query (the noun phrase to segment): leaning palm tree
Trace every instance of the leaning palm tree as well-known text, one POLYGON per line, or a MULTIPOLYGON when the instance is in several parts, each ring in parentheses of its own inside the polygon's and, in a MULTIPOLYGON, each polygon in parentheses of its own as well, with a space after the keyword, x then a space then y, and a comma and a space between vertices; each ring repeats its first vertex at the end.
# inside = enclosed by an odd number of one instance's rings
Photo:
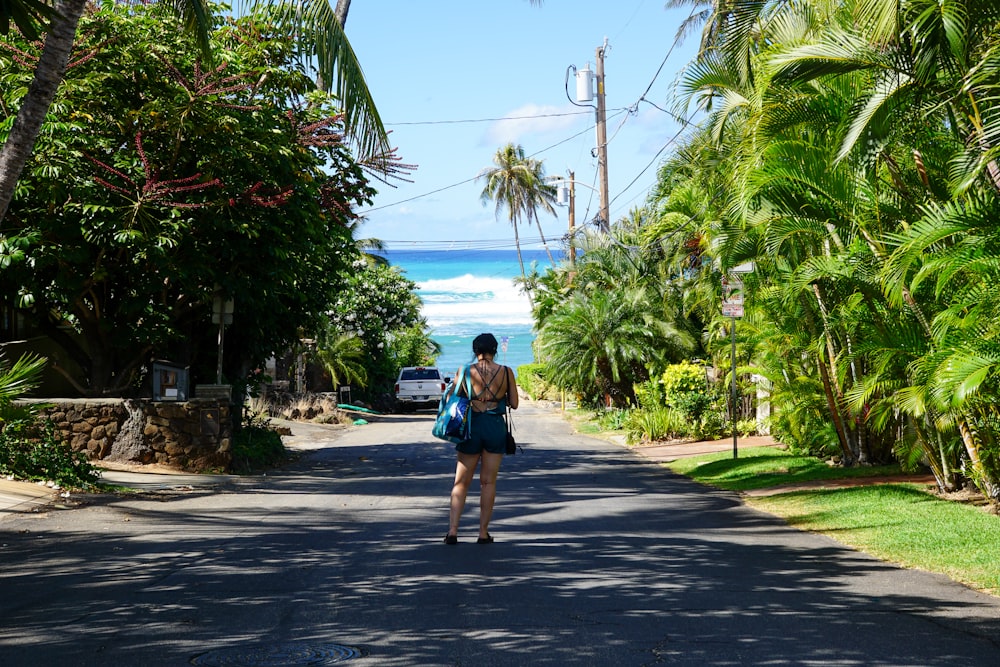
POLYGON ((497 215, 505 211, 514 231, 515 242, 521 273, 522 283, 527 284, 519 237, 518 223, 524 219, 529 225, 533 219, 537 221, 537 207, 554 212, 551 202, 555 199, 555 188, 543 182, 544 170, 540 161, 527 158, 522 146, 509 143, 497 151, 493 160, 493 166, 482 170, 477 178, 485 182, 480 198, 484 205, 491 200, 495 203, 495 211, 497 215))
POLYGON ((557 200, 557 187, 546 182, 545 171, 543 161, 528 158, 526 162, 532 173, 532 181, 534 185, 526 194, 526 217, 529 223, 533 220, 538 230, 540 238, 551 265, 556 265, 549 248, 538 215, 538 208, 552 215, 556 215, 554 204, 557 200))
MULTIPOLYGON (((345 35, 342 24, 329 0, 306 0, 294 3, 277 2, 272 0, 249 0, 243 9, 264 14, 295 35, 304 60, 315 60, 319 85, 328 91, 335 91, 344 106, 346 131, 357 149, 359 162, 370 164, 378 172, 380 162, 388 165, 392 154, 386 133, 364 79, 360 65, 345 35)), ((34 79, 19 107, 15 121, 0 152, 0 221, 4 217, 14 194, 16 184, 33 149, 36 139, 66 71, 79 20, 88 0, 12 0, 0 4, 0 34, 7 34, 11 22, 28 37, 38 36, 40 23, 47 34, 35 71, 34 79)), ((212 10, 207 0, 173 0, 170 4, 187 29, 195 33, 205 56, 209 58, 208 37, 213 21, 212 10)), ((342 16, 346 19, 347 3, 341 3, 342 16)))

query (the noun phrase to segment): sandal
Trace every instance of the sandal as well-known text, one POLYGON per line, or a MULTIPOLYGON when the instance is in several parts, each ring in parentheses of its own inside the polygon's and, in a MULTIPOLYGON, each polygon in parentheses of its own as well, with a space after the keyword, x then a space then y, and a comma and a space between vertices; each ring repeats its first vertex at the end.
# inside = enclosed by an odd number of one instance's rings
POLYGON ((451 535, 449 534, 444 537, 444 543, 448 545, 457 545, 458 541, 457 535, 451 535))
POLYGON ((477 539, 477 544, 491 544, 494 542, 494 538, 488 534, 485 538, 481 537, 477 539))

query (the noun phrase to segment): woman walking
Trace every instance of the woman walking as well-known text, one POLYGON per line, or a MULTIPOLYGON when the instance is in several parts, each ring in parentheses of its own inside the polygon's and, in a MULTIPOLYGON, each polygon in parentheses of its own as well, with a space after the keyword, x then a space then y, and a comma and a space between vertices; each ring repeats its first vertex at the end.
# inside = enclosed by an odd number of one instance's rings
POLYGON ((472 384, 471 409, 471 438, 456 445, 458 461, 455 479, 450 500, 450 517, 449 528, 444 541, 450 545, 456 544, 460 520, 473 477, 478 465, 480 482, 480 519, 478 544, 489 544, 494 541, 488 530, 496 495, 496 482, 502 458, 506 450, 507 428, 505 418, 506 408, 518 409, 518 395, 513 370, 494 361, 498 346, 496 338, 492 334, 484 333, 474 339, 472 346, 476 359, 466 370, 472 384))

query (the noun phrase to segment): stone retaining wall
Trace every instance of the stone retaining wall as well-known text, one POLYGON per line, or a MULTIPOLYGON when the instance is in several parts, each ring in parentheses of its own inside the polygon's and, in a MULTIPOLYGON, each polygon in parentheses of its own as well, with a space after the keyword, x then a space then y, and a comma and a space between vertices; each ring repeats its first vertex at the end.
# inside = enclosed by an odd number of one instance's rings
POLYGON ((41 412, 53 421, 57 430, 74 451, 84 452, 91 461, 107 460, 124 463, 159 464, 187 471, 228 470, 231 463, 231 442, 232 426, 229 401, 224 399, 195 399, 185 402, 156 402, 146 399, 50 399, 18 402, 51 404, 41 412))

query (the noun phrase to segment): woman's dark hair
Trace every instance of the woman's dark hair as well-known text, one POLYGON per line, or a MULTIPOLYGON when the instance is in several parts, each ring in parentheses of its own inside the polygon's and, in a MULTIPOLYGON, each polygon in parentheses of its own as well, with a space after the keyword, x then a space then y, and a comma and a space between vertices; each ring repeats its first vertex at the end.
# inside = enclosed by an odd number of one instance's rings
POLYGON ((483 333, 476 337, 472 343, 472 348, 475 355, 486 354, 496 355, 498 347, 497 339, 491 333, 483 333))

